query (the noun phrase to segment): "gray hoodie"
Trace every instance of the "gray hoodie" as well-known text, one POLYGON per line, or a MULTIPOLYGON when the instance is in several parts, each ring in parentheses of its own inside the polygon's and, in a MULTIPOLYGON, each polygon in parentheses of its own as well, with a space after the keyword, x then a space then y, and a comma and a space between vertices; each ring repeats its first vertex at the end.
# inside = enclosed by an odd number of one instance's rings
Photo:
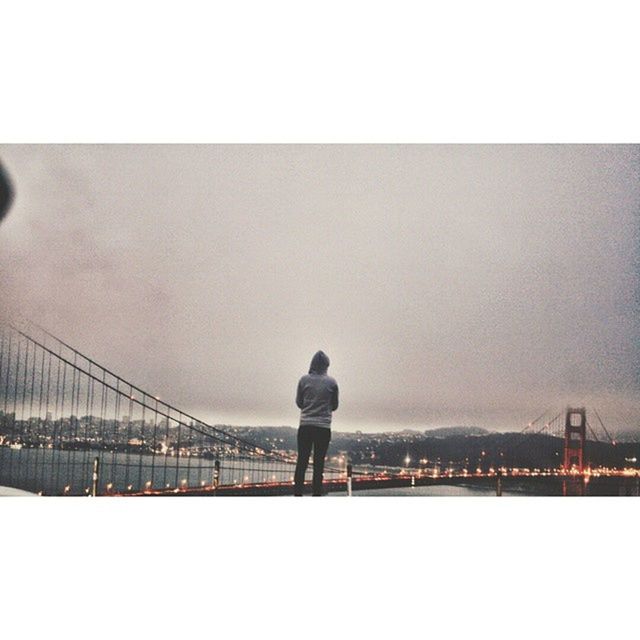
POLYGON ((328 356, 322 351, 318 351, 313 357, 310 365, 309 374, 302 376, 298 384, 296 400, 297 406, 301 409, 300 426, 308 425, 331 428, 332 413, 338 408, 338 386, 334 378, 326 374, 330 363, 328 356))

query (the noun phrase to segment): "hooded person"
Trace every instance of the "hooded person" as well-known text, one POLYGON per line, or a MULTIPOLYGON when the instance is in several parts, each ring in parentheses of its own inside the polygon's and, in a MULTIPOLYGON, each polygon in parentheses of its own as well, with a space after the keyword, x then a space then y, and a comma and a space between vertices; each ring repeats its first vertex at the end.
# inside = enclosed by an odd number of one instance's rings
POLYGON ((331 437, 332 414, 338 407, 338 386, 336 380, 326 373, 331 361, 323 351, 317 351, 311 361, 308 374, 301 377, 297 387, 296 403, 301 412, 297 437, 298 455, 294 479, 294 494, 301 497, 303 493, 305 476, 312 450, 313 450, 313 477, 312 488, 314 496, 322 496, 323 471, 325 459, 331 437))

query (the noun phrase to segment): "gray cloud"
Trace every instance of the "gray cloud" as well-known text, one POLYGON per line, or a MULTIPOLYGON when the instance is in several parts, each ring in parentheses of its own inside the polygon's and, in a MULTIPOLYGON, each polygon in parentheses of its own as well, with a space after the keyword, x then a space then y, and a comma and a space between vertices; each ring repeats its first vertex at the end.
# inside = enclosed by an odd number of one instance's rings
POLYGON ((215 422, 295 425, 296 413, 292 398, 297 379, 318 347, 329 353, 344 399, 334 427, 373 429, 471 423, 493 428, 516 428, 548 407, 579 401, 605 408, 613 424, 638 424, 639 357, 639 266, 640 148, 636 146, 550 145, 483 146, 363 145, 149 146, 141 145, 3 146, 0 155, 17 188, 15 205, 0 228, 0 291, 6 305, 40 322, 94 358, 173 403, 215 422))

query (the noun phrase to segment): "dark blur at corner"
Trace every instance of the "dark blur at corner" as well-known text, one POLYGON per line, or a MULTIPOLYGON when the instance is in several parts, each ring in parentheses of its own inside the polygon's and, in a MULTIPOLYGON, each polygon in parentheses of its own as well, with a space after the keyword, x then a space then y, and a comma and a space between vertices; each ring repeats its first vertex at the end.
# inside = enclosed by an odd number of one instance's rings
POLYGON ((12 186, 8 176, 3 168, 2 164, 0 162, 0 222, 2 220, 9 209, 13 200, 14 195, 12 186))

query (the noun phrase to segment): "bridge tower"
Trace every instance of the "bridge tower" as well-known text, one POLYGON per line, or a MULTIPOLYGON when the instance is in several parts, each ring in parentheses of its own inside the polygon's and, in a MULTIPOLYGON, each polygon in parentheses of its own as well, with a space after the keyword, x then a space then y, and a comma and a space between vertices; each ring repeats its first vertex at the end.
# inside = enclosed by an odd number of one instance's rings
POLYGON ((584 453, 586 437, 586 409, 582 407, 580 408, 568 408, 566 413, 564 447, 564 458, 563 467, 565 471, 569 471, 575 467, 579 473, 583 473, 584 469, 584 453))

